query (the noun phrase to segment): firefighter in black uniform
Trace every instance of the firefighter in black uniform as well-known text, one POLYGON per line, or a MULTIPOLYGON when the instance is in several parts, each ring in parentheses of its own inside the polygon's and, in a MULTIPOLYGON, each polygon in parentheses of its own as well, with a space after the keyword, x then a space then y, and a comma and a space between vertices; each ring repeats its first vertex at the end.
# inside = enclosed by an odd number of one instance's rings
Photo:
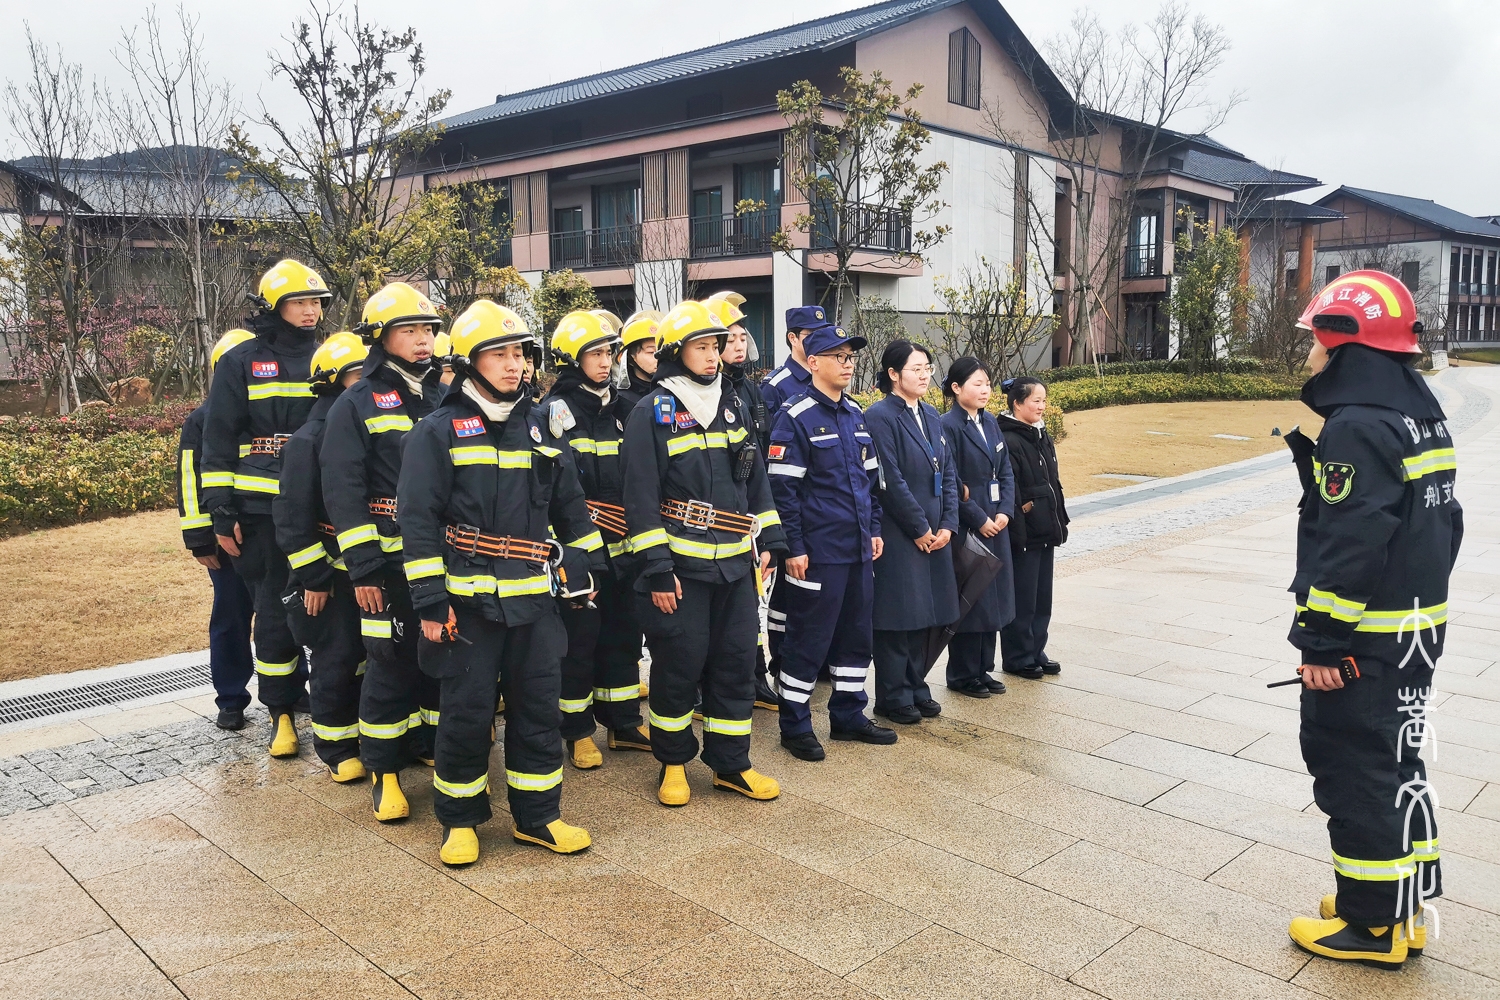
POLYGON ((330 410, 320 458, 324 498, 362 615, 361 629, 369 659, 360 699, 360 756, 371 779, 375 818, 387 822, 406 818, 410 810, 397 778, 400 769, 415 760, 431 765, 433 735, 438 716, 437 685, 419 669, 417 647, 419 625, 402 569, 403 543, 397 521, 396 495, 405 438, 417 421, 436 408, 442 392, 441 368, 431 363, 436 329, 440 320, 427 297, 404 281, 385 285, 366 302, 358 332, 370 346, 361 377, 330 410))
POLYGON ((620 389, 616 409, 622 423, 642 397, 653 392, 656 367, 656 338, 662 314, 654 310, 641 310, 631 315, 625 322, 621 330, 621 362, 623 369, 616 381, 620 389))
MULTIPOLYGON (((743 425, 750 429, 754 440, 763 447, 767 446, 773 413, 767 410, 758 384, 750 378, 750 363, 759 359, 758 350, 743 323, 745 316, 740 307, 745 301, 744 296, 732 291, 720 291, 701 301, 727 330, 723 361, 723 370, 740 402, 743 425)), ((754 707, 770 711, 779 711, 778 695, 768 682, 765 634, 757 645, 754 707)), ((764 601, 767 596, 763 587, 757 589, 764 601)))
POLYGON ((559 818, 564 750, 560 734, 561 661, 568 640, 554 599, 585 597, 594 590, 592 571, 604 571, 604 540, 590 518, 566 442, 551 433, 546 417, 531 401, 523 376, 525 354, 533 339, 524 322, 512 311, 482 298, 451 323, 456 377, 442 404, 409 434, 398 490, 398 509, 413 604, 422 620, 421 667, 441 682, 441 713, 437 731, 434 806, 444 829, 440 860, 449 865, 471 864, 479 855, 476 827, 491 818, 488 775, 498 681, 506 701, 504 763, 514 840, 566 854, 589 847, 589 834, 559 818))
POLYGON ((317 273, 293 260, 282 260, 263 275, 253 300, 260 310, 248 323, 256 338, 233 349, 221 358, 210 394, 203 438, 203 509, 211 514, 218 543, 234 560, 235 568, 253 595, 255 663, 260 699, 267 707, 273 723, 270 753, 272 757, 295 757, 299 746, 291 712, 304 691, 299 649, 289 629, 281 597, 287 585, 288 563, 276 543, 271 504, 279 488, 281 446, 304 422, 314 403, 309 367, 324 304, 332 296, 317 273), (248 436, 250 453, 241 458, 240 444, 248 436))
MULTIPOLYGON (((211 679, 216 691, 217 727, 234 732, 244 727, 244 710, 250 699, 247 686, 253 671, 250 641, 254 601, 215 538, 212 516, 201 507, 202 485, 202 433, 208 407, 206 401, 185 418, 180 437, 178 468, 178 503, 180 526, 185 546, 209 574, 214 593, 209 625, 211 679)), ((232 348, 254 337, 248 330, 234 329, 221 336, 211 351, 211 370, 216 368, 220 358, 232 348)), ((248 455, 249 445, 244 443, 241 451, 248 455)))
POLYGON ((1287 436, 1306 487, 1299 522, 1296 578, 1297 616, 1289 638, 1300 654, 1302 693, 1301 748, 1314 782, 1315 800, 1328 819, 1337 893, 1323 899, 1319 917, 1297 917, 1289 927, 1296 945, 1317 955, 1393 968, 1424 947, 1431 899, 1442 894, 1435 798, 1419 752, 1428 739, 1426 711, 1446 631, 1449 578, 1462 537, 1462 512, 1454 492, 1456 457, 1443 412, 1412 363, 1420 354, 1414 299, 1398 279, 1377 270, 1345 273, 1315 296, 1298 322, 1316 336, 1302 399, 1326 420, 1316 446, 1298 431, 1287 436))
POLYGON ((754 573, 768 571, 772 551, 785 552, 784 534, 772 499, 760 449, 745 426, 734 391, 718 368, 726 331, 703 304, 691 301, 679 304, 662 319, 658 336, 657 392, 643 398, 627 420, 625 430, 625 505, 632 552, 641 559, 637 607, 652 655, 649 706, 653 752, 662 765, 657 798, 666 806, 685 806, 690 796, 684 765, 699 753, 692 727, 694 695, 701 682, 703 701, 703 760, 714 772, 713 785, 762 800, 779 796, 779 783, 750 768, 749 750, 758 624, 754 573))
POLYGON ((576 311, 561 319, 551 341, 552 356, 558 365, 557 380, 540 407, 552 433, 569 444, 589 510, 604 539, 610 568, 595 579, 599 589, 596 599, 566 602, 561 609, 570 644, 562 665, 561 732, 573 765, 583 770, 603 765, 603 757, 593 739, 596 721, 608 730, 607 744, 611 750, 651 751, 649 732, 644 729, 640 710, 639 659, 642 637, 635 615, 628 568, 620 452, 621 424, 615 413, 616 391, 608 380, 620 338, 597 312, 576 311))
POLYGON ((319 460, 328 413, 342 393, 360 377, 360 368, 369 351, 359 337, 347 331, 330 335, 313 355, 311 383, 318 398, 306 421, 283 446, 280 490, 272 505, 278 543, 289 563, 289 588, 283 599, 293 637, 310 652, 310 698, 315 751, 337 783, 360 781, 367 773, 359 758, 358 710, 365 651, 361 640, 360 611, 324 505, 319 460))

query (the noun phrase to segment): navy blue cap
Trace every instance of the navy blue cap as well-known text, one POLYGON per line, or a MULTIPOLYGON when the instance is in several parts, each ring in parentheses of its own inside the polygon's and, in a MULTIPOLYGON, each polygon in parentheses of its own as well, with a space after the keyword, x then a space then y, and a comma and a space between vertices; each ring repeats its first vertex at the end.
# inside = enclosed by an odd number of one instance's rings
POLYGON ((791 308, 786 311, 786 327, 787 331, 809 330, 828 325, 832 322, 827 317, 826 310, 822 306, 809 305, 791 308))
POLYGON ((854 350, 861 350, 868 344, 865 338, 849 334, 842 328, 831 325, 814 328, 803 338, 802 345, 805 353, 810 356, 835 350, 844 347, 854 350))

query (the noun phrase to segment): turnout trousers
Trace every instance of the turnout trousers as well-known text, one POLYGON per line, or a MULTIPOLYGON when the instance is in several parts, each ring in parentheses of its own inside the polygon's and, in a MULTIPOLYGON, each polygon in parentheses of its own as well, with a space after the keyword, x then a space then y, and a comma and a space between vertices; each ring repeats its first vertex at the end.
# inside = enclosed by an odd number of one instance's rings
POLYGON ((254 671, 251 643, 254 603, 250 592, 234 568, 232 559, 219 549, 220 569, 207 569, 213 588, 213 600, 209 626, 211 679, 216 692, 216 706, 222 710, 244 710, 251 701, 247 685, 254 671))
POLYGON ((273 521, 269 515, 241 515, 239 522, 242 534, 241 555, 233 560, 235 570, 252 596, 253 608, 254 669, 257 677, 259 700, 274 714, 289 713, 305 691, 306 669, 302 662, 302 651, 291 632, 282 598, 288 582, 289 568, 285 555, 277 548, 273 521))
POLYGON ((867 700, 865 685, 872 654, 873 562, 850 564, 809 564, 803 581, 788 577, 786 584, 793 597, 787 611, 785 640, 780 657, 780 724, 782 735, 797 735, 813 731, 809 703, 819 671, 826 662, 834 685, 827 707, 834 730, 851 730, 864 726, 867 700))
POLYGON ((490 820, 489 765, 494 733, 497 683, 505 699, 504 760, 508 808, 517 828, 535 829, 559 819, 564 751, 560 733, 561 660, 568 641, 559 616, 551 611, 536 623, 508 628, 455 603, 454 610, 459 633, 473 644, 420 641, 422 670, 440 681, 442 710, 436 730, 436 771, 433 783, 435 814, 445 827, 473 827, 490 820))
POLYGON ((1418 915, 1422 900, 1442 895, 1435 797, 1419 751, 1430 735, 1426 711, 1432 691, 1431 631, 1419 631, 1416 642, 1426 642, 1430 650, 1412 649, 1413 633, 1409 627, 1401 640, 1383 634, 1355 646, 1365 651, 1355 657, 1361 676, 1337 690, 1326 692, 1306 690, 1302 692, 1300 740, 1303 758, 1314 780, 1315 803, 1326 814, 1337 887, 1337 916, 1357 926, 1384 926, 1418 915), (1368 651, 1372 643, 1381 647, 1378 653, 1368 651))
POLYGON ((594 735, 596 722, 611 730, 632 729, 641 725, 639 664, 642 632, 635 618, 634 596, 627 584, 613 577, 600 581, 594 608, 564 606, 561 612, 568 638, 568 654, 562 659, 561 734, 564 740, 573 741, 594 735))
POLYGON ((417 658, 421 624, 411 604, 409 589, 400 570, 388 567, 382 585, 386 610, 380 615, 361 614, 360 627, 367 656, 367 665, 359 700, 360 757, 368 771, 377 773, 397 772, 418 757, 430 758, 439 714, 438 684, 422 672, 417 658))
POLYGON ((653 751, 661 764, 680 765, 691 761, 700 751, 692 726, 695 694, 702 687, 703 740, 702 761, 717 773, 736 773, 748 769, 756 651, 759 627, 754 579, 748 574, 732 583, 711 583, 678 577, 683 592, 672 615, 655 608, 648 593, 635 595, 640 619, 652 655, 649 691, 649 712, 653 751))
POLYGON ((1054 546, 1041 546, 1014 551, 1015 618, 1000 630, 1002 663, 1007 668, 1016 669, 1039 665, 1045 655, 1053 603, 1054 546))
POLYGON ((765 646, 757 645, 756 660, 757 674, 775 690, 771 683, 779 676, 780 670, 781 653, 787 630, 787 605, 784 558, 775 556, 774 561, 777 571, 767 602, 766 641, 765 646))
POLYGON ((997 631, 959 632, 954 634, 949 643, 946 675, 948 684, 953 685, 966 681, 982 678, 995 669, 995 657, 997 641, 997 631))
POLYGON ((320 759, 333 769, 342 762, 359 756, 359 711, 361 680, 365 672, 366 652, 360 634, 360 613, 346 574, 338 572, 335 576, 332 590, 323 610, 318 616, 304 619, 312 631, 306 644, 310 652, 309 690, 315 751, 320 759))
POLYGON ((910 630, 874 630, 873 635, 873 653, 876 676, 876 706, 878 710, 887 712, 894 708, 913 706, 917 700, 931 700, 931 691, 925 679, 927 671, 925 660, 928 628, 910 630))

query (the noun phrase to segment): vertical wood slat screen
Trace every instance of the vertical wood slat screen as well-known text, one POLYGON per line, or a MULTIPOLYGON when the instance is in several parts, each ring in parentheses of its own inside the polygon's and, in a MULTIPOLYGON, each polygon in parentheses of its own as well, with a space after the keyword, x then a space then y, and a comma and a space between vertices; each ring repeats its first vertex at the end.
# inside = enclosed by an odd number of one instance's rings
POLYGON ((689 213, 690 187, 688 151, 685 147, 666 151, 666 214, 668 218, 686 217, 689 213))
POLYGON ((548 175, 544 172, 529 174, 531 233, 550 231, 550 223, 548 217, 549 208, 548 175))
POLYGON ((1029 267, 1027 261, 1029 226, 1029 178, 1030 158, 1026 153, 1017 151, 1015 155, 1013 175, 1014 199, 1013 224, 1013 267, 1022 291, 1026 290, 1029 267))
POLYGON ((641 159, 642 193, 642 221, 658 220, 666 217, 667 184, 666 171, 666 154, 661 152, 644 154, 641 159))
POLYGON ((964 79, 963 68, 966 29, 958 29, 949 35, 948 82, 948 103, 962 104, 964 79))
POLYGON ((981 59, 979 42, 968 30, 964 28, 964 98, 962 102, 965 106, 976 109, 980 107, 981 59))
POLYGON ((530 192, 528 178, 524 175, 507 178, 511 196, 511 211, 513 226, 513 236, 523 236, 531 234, 530 215, 530 192))

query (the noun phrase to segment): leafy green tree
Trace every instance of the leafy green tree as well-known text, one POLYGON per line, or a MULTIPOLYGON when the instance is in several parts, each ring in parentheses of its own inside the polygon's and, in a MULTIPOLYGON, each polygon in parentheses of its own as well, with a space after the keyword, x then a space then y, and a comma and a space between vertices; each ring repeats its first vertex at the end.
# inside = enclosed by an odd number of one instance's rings
MULTIPOLYGON (((855 67, 841 68, 842 90, 828 97, 806 79, 777 94, 778 108, 787 121, 785 175, 789 189, 805 197, 809 207, 774 237, 777 250, 793 253, 791 231, 808 235, 812 250, 831 254, 834 262, 829 289, 822 302, 838 319, 843 317, 845 302, 855 301, 850 267, 857 252, 872 249, 898 267, 917 259, 948 235, 949 226, 937 225, 924 229, 947 205, 937 196, 949 167, 943 160, 924 165, 924 153, 932 138, 915 105, 923 87, 918 83, 899 94, 878 70, 867 76, 855 67)), ((749 206, 736 205, 737 214, 749 206)))
POLYGON ((540 284, 531 295, 531 304, 543 332, 550 333, 564 316, 573 311, 599 308, 599 301, 592 287, 585 279, 569 269, 544 273, 540 284))
POLYGON ((1189 371, 1196 374, 1222 353, 1230 353, 1235 345, 1235 319, 1248 309, 1251 292, 1240 284, 1240 240, 1232 228, 1226 226, 1214 232, 1207 222, 1192 224, 1179 235, 1175 245, 1175 263, 1169 307, 1170 322, 1175 325, 1179 340, 1178 356, 1188 363, 1189 371))

